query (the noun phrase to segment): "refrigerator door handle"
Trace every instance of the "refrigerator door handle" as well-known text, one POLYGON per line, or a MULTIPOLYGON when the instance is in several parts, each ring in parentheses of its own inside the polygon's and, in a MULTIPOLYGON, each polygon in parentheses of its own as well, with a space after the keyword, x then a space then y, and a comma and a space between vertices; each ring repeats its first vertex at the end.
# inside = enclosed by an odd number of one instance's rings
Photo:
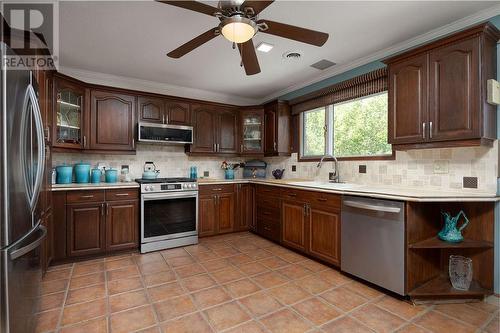
POLYGON ((32 196, 30 199, 30 206, 32 210, 34 209, 42 186, 44 168, 45 154, 45 141, 43 124, 41 114, 39 107, 38 102, 34 88, 32 84, 30 84, 27 89, 28 98, 30 99, 31 103, 32 110, 31 111, 35 121, 36 133, 37 144, 38 148, 37 152, 38 154, 37 167, 35 179, 32 196))
POLYGON ((42 232, 42 234, 33 242, 25 246, 15 250, 10 253, 10 258, 11 260, 15 260, 38 247, 39 247, 43 240, 46 238, 47 234, 47 230, 45 226, 39 224, 39 228, 42 232))

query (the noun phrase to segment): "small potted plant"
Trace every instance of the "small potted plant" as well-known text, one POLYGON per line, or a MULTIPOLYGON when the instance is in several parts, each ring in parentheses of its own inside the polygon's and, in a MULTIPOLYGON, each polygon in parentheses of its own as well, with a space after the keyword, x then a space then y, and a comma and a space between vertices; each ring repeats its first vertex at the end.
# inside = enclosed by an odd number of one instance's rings
POLYGON ((240 163, 228 163, 227 161, 223 161, 221 165, 221 170, 222 168, 225 172, 225 179, 234 179, 234 170, 240 167, 240 163))

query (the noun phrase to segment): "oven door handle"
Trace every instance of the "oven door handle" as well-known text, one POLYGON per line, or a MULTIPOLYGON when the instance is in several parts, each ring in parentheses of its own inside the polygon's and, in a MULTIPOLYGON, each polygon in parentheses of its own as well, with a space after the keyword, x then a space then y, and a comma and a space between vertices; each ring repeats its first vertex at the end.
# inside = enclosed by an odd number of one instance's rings
POLYGON ((167 199, 188 198, 196 198, 198 197, 198 193, 186 193, 179 192, 175 193, 171 193, 153 194, 143 194, 141 198, 145 201, 157 200, 162 199, 167 199))

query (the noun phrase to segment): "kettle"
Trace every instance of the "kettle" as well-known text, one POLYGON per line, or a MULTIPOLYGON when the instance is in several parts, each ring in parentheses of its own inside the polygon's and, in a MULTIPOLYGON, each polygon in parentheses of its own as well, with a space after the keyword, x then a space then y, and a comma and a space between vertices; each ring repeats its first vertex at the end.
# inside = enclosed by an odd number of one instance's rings
POLYGON ((155 179, 159 176, 160 170, 157 170, 155 165, 154 162, 145 162, 144 166, 144 170, 142 176, 143 179, 151 180, 155 179))
POLYGON ((281 179, 283 176, 285 169, 276 169, 272 171, 272 175, 273 175, 275 179, 281 179))

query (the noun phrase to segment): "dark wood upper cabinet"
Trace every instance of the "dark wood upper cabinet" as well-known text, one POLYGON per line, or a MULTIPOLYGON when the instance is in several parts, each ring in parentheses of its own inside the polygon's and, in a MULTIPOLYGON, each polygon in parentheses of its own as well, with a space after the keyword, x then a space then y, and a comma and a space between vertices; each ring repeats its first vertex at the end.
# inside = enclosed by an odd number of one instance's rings
POLYGON ((234 154, 238 153, 238 119, 236 111, 228 108, 226 109, 212 105, 196 104, 192 106, 192 119, 194 130, 194 138, 193 143, 189 148, 189 153, 220 154, 234 154))
POLYGON ((234 154, 238 153, 239 149, 238 144, 238 120, 237 113, 233 110, 217 110, 217 143, 216 149, 217 153, 230 154, 234 154))
POLYGON ((151 97, 139 96, 138 99, 138 106, 139 120, 145 122, 164 123, 165 119, 165 104, 163 99, 151 97))
POLYGON ((190 152, 197 153, 216 153, 216 142, 217 120, 217 116, 216 112, 212 107, 204 105, 193 105, 192 111, 193 113, 192 119, 194 128, 193 143, 190 148, 190 152))
POLYGON ((86 130, 87 128, 86 123, 88 111, 87 99, 88 91, 83 84, 76 80, 68 79, 55 75, 53 81, 53 115, 54 123, 52 127, 52 144, 54 147, 67 148, 73 148, 80 149, 85 148, 88 143, 86 130))
POLYGON ((289 156, 291 153, 290 128, 291 114, 289 105, 283 101, 276 101, 265 105, 265 148, 264 146, 266 156, 289 156))
POLYGON ((246 108, 241 110, 239 115, 240 121, 239 132, 240 130, 240 140, 241 140, 239 152, 244 155, 260 154, 264 154, 264 108, 246 108))
POLYGON ((90 134, 90 148, 98 150, 130 151, 135 150, 135 141, 134 137, 135 129, 135 114, 136 96, 121 94, 109 91, 92 90, 91 95, 90 134))
POLYGON ((500 37, 500 32, 491 23, 485 23, 386 60, 389 70, 389 141, 395 149, 430 148, 481 145, 491 145, 496 137, 496 107, 487 103, 486 81, 491 78, 496 78, 496 44, 500 37))
POLYGON ((427 117, 427 74, 428 54, 422 54, 415 57, 408 58, 389 67, 389 94, 388 98, 389 108, 389 142, 392 144, 422 142, 426 140, 424 131, 427 117))
POLYGON ((181 102, 173 100, 165 100, 165 105, 166 121, 168 124, 179 125, 191 125, 190 104, 185 102, 181 102))
POLYGON ((474 37, 430 51, 429 70, 429 140, 436 141, 454 140, 458 138, 468 139, 479 138, 481 134, 479 123, 480 119, 479 86, 479 37, 474 37))
POLYGON ((139 120, 143 122, 147 122, 167 124, 178 125, 191 125, 190 104, 188 103, 175 100, 159 98, 160 97, 140 96, 138 98, 138 108, 139 120))

